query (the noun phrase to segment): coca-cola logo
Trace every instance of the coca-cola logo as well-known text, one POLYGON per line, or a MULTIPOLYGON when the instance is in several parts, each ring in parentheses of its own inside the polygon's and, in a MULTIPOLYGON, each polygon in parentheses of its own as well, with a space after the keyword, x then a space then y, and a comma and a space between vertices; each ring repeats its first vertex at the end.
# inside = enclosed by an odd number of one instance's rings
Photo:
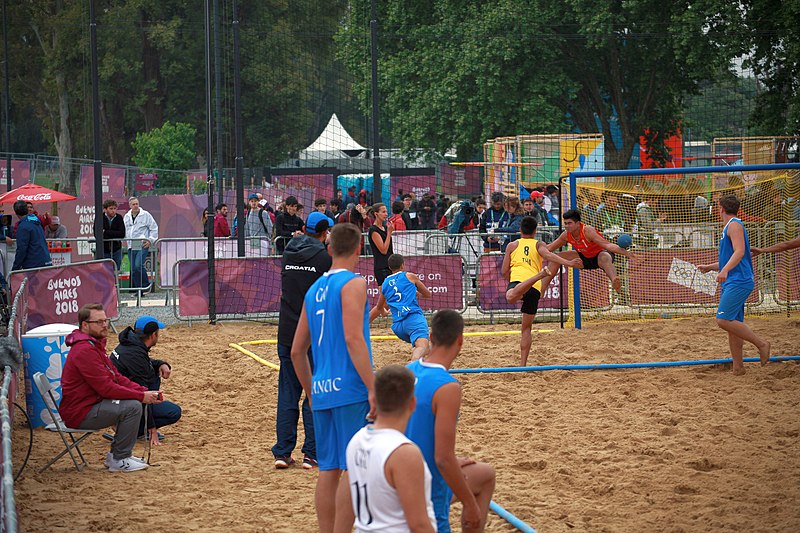
POLYGON ((17 196, 17 200, 29 201, 33 202, 34 201, 46 201, 51 200, 52 196, 51 193, 38 193, 33 195, 29 195, 21 194, 17 196))

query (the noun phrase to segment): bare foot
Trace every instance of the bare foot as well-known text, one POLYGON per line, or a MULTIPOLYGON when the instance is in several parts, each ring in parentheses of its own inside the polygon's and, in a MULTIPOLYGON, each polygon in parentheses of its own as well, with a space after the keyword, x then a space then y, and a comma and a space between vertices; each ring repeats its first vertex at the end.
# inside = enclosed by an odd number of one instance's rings
POLYGON ((617 277, 612 280, 612 285, 613 289, 619 293, 621 289, 621 280, 617 277))
POLYGON ((732 375, 739 376, 744 375, 746 372, 744 367, 740 367, 738 368, 733 368, 732 373, 734 374, 732 375))
POLYGON ((765 341, 765 344, 759 350, 760 362, 761 366, 765 366, 769 361, 770 356, 771 344, 769 341, 765 341))

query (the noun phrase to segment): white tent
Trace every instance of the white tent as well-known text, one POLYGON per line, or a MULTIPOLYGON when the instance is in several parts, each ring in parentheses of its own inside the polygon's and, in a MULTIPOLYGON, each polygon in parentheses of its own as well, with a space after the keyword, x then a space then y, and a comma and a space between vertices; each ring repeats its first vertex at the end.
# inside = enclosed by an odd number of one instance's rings
POLYGON ((299 153, 299 159, 335 159, 353 157, 358 157, 367 149, 354 140, 341 124, 336 114, 334 113, 323 131, 315 141, 299 153))

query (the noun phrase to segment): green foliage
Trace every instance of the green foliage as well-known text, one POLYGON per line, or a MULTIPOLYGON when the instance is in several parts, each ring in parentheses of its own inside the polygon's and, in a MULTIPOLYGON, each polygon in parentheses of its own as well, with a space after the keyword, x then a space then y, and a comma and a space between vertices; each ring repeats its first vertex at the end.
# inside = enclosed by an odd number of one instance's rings
MULTIPOLYGON (((189 124, 181 123, 172 124, 168 120, 161 128, 157 128, 147 132, 137 134, 132 146, 135 152, 132 158, 135 164, 143 169, 186 170, 192 167, 195 162, 195 153, 194 146, 197 133, 195 128, 189 124)), ((170 173, 166 181, 162 175, 159 181, 159 186, 164 187, 181 186, 185 177, 178 174, 170 173)))

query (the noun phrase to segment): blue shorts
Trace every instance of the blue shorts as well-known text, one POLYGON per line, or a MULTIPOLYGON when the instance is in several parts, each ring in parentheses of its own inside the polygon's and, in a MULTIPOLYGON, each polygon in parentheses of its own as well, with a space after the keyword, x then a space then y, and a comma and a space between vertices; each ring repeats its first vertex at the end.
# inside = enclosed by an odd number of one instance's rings
POLYGON ((394 322, 391 327, 392 331, 402 340, 414 345, 419 338, 429 339, 429 329, 427 321, 423 314, 416 312, 406 316, 401 322, 394 322))
POLYGON ((436 494, 432 493, 432 505, 437 523, 437 533, 450 533, 451 530, 449 520, 450 507, 453 499, 453 491, 445 484, 441 494, 436 494))
POLYGON ((346 457, 346 448, 352 437, 363 427, 367 424, 366 418, 369 412, 369 405, 368 401, 365 401, 333 408, 313 411, 313 417, 316 440, 317 459, 320 470, 347 470, 346 457))
POLYGON ((744 316, 745 302, 753 290, 754 286, 752 283, 747 285, 735 285, 723 287, 721 294, 716 318, 726 320, 744 322, 744 316))

